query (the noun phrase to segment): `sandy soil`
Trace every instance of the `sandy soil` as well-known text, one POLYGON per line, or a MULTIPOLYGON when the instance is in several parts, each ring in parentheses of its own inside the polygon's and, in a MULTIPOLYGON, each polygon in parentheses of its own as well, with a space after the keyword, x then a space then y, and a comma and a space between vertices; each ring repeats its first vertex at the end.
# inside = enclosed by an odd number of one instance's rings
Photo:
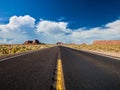
POLYGON ((95 52, 93 53, 98 53, 111 56, 115 57, 120 58, 120 53, 110 52, 101 51, 89 50, 84 50, 86 51, 95 52))

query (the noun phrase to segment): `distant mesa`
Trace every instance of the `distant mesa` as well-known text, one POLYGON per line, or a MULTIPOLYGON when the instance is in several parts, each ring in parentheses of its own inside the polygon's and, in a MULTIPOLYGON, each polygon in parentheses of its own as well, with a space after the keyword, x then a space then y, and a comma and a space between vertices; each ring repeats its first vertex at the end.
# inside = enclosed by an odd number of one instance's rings
POLYGON ((120 40, 95 40, 93 43, 93 44, 98 45, 120 45, 120 40))
POLYGON ((32 44, 33 45, 42 44, 46 44, 44 43, 38 42, 40 41, 36 39, 32 41, 30 40, 25 41, 24 44, 28 45, 32 44))
POLYGON ((58 42, 55 44, 60 45, 65 44, 62 42, 58 42))

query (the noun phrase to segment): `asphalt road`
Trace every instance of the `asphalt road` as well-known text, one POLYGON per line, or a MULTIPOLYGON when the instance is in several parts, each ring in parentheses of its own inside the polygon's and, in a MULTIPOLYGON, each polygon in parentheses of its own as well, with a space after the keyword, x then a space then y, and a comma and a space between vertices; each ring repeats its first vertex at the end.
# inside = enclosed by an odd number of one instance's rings
MULTIPOLYGON (((63 66, 63 71, 65 84, 66 90, 120 90, 120 60, 117 60, 110 58, 98 55, 92 54, 88 52, 80 51, 73 49, 65 47, 60 46, 60 54, 63 66)), ((58 49, 57 45, 56 47, 53 47, 45 49, 35 52, 20 56, 12 58, 2 61, 0 61, 0 90, 51 90, 51 86, 52 86, 54 82, 53 80, 56 62, 57 60, 58 49)))
POLYGON ((61 56, 63 67, 64 78, 66 90, 120 90, 120 60, 117 60, 106 57, 101 56, 97 55, 82 51, 80 51, 73 49, 64 47, 60 47, 61 52, 61 56))
POLYGON ((13 58, 5 60, 0 62, 0 90, 51 90, 51 87, 53 83, 54 71, 55 66, 57 58, 57 47, 51 47, 53 48, 49 48, 45 49, 35 52, 28 54, 13 58))

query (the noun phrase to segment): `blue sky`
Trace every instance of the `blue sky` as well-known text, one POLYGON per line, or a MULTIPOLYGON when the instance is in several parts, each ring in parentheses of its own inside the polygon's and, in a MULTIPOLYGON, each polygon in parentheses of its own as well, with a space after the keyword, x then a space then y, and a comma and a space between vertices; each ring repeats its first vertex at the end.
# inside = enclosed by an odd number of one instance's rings
POLYGON ((118 29, 120 26, 120 0, 0 0, 0 43, 22 43, 27 39, 37 39, 41 41, 41 42, 50 43, 55 43, 58 41, 60 41, 68 43, 72 42, 73 43, 92 43, 93 40, 97 40, 120 39, 120 30, 118 29))

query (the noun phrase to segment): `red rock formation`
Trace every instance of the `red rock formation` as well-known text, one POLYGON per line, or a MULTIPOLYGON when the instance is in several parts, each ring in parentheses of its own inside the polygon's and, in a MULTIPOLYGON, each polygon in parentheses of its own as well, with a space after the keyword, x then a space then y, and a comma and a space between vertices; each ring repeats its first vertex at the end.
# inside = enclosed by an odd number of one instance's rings
POLYGON ((58 45, 65 44, 63 42, 59 42, 55 43, 58 45))
POLYGON ((38 41, 40 40, 32 40, 34 41, 27 40, 29 41, 25 41, 24 44, 42 44, 38 41))
POLYGON ((97 40, 93 42, 93 44, 98 45, 120 45, 120 40, 97 40))
POLYGON ((42 44, 38 41, 40 40, 33 40, 32 44, 42 44))
POLYGON ((33 41, 28 41, 30 40, 26 41, 25 40, 24 44, 32 44, 33 41))

